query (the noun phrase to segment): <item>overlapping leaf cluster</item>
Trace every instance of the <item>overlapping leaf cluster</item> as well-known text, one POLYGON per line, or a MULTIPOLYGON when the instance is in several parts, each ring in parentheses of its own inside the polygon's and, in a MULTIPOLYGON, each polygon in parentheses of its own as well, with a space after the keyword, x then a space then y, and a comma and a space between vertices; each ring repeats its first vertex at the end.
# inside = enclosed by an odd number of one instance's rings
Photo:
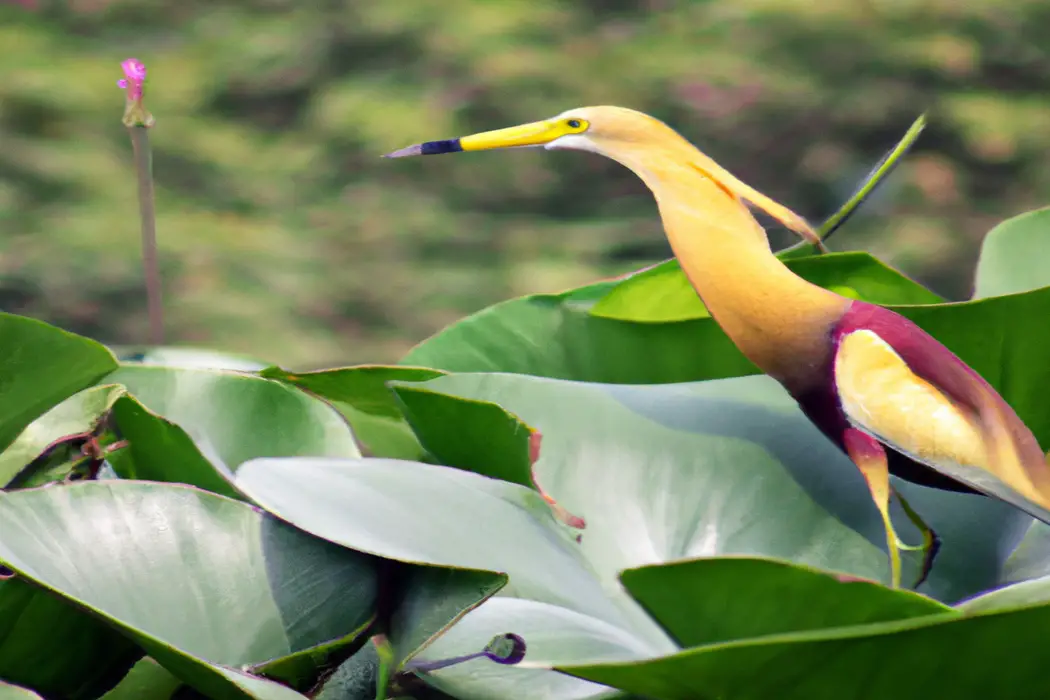
MULTIPOLYGON (((457 322, 413 349, 398 366, 351 366, 300 374, 239 357, 166 349, 116 354, 93 341, 21 316, 0 314, 0 474, 0 672, 0 698, 173 698, 183 685, 207 698, 373 698, 386 671, 401 697, 587 698, 624 695, 653 698, 830 698, 862 696, 1040 697, 1050 691, 1041 640, 1050 619, 1050 529, 1004 504, 979 497, 898 485, 944 540, 937 566, 919 592, 888 590, 882 527, 853 465, 810 425, 776 383, 757 373, 721 333, 671 262, 621 280, 510 300, 457 322), (526 639, 525 660, 506 666, 481 658, 429 672, 420 665, 476 652, 504 632, 526 639)), ((971 301, 950 304, 867 254, 795 255, 787 262, 800 276, 855 297, 890 306, 922 325, 989 379, 1046 445, 1050 443, 1048 332, 1050 273, 1034 261, 1050 254, 1050 209, 1007 220, 987 236, 971 301)))

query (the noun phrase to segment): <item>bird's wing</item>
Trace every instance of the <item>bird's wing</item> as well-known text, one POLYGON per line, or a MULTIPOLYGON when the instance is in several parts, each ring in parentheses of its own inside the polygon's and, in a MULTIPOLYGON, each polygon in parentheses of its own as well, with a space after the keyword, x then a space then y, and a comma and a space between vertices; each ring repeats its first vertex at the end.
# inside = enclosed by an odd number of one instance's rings
POLYGON ((1008 502, 1050 523, 1050 470, 1034 437, 996 391, 980 376, 937 341, 909 321, 882 308, 876 311, 861 309, 864 318, 854 318, 840 329, 834 363, 834 379, 841 406, 851 424, 907 456, 975 489, 1008 502))

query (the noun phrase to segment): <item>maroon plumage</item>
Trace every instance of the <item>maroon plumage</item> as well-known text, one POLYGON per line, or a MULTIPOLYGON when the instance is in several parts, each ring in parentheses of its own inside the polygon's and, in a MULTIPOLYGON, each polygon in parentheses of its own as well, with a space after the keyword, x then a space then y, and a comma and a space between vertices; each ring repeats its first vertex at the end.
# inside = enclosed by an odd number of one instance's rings
MULTIPOLYGON (((1031 459, 1042 459, 1042 452, 1031 433, 1008 404, 998 395, 988 382, 946 347, 910 320, 888 309, 861 301, 854 301, 846 313, 834 327, 831 334, 832 354, 822 371, 826 379, 818 388, 794 396, 804 413, 829 438, 845 452, 843 436, 851 426, 843 410, 834 379, 834 353, 843 337, 857 330, 871 330, 893 348, 917 375, 934 385, 961 407, 975 413, 982 400, 990 396, 1002 412, 1019 449, 1031 459)), ((900 452, 891 445, 886 445, 890 472, 903 480, 925 486, 962 493, 981 493, 974 489, 900 452)))

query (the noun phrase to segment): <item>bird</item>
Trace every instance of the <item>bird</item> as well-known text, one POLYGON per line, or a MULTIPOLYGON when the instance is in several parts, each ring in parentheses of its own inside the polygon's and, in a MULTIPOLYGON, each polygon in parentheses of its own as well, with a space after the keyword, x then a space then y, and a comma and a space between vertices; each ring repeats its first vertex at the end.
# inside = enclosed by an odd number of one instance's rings
POLYGON ((803 414, 854 463, 866 483, 886 533, 891 588, 901 586, 901 550, 922 550, 925 554, 915 589, 930 574, 940 539, 893 487, 889 475, 930 488, 996 497, 1050 523, 1050 468, 1034 435, 992 385, 950 350, 910 320, 885 307, 840 295, 800 278, 775 256, 766 232, 748 207, 759 208, 815 246, 821 239, 804 218, 740 181, 664 122, 645 113, 615 105, 573 108, 548 119, 461 137, 420 143, 384 155, 391 158, 526 147, 586 151, 612 159, 636 174, 653 194, 669 245, 691 285, 723 332, 759 370, 776 380, 797 403, 803 414), (889 513, 893 496, 923 535, 922 545, 907 545, 899 539, 889 513))

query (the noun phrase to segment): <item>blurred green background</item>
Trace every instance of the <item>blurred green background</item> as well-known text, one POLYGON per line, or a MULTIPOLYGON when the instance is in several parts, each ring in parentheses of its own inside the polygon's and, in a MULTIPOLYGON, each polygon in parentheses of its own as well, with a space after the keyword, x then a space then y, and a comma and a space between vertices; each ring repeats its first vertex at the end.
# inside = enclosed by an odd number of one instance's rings
MULTIPOLYGON (((140 343, 146 336, 135 184, 127 135, 121 124, 120 60, 136 56, 150 68, 146 103, 158 121, 152 135, 168 337, 174 343, 220 347, 298 368, 391 360, 445 324, 496 301, 531 292, 557 291, 669 257, 652 199, 630 172, 590 154, 523 150, 388 162, 378 155, 404 145, 543 118, 574 106, 605 103, 635 107, 666 120, 736 175, 816 222, 831 213, 921 111, 928 110, 931 123, 911 155, 875 199, 830 242, 834 250, 867 249, 951 298, 966 297, 981 236, 999 220, 1050 201, 1050 57, 1046 51, 1050 4, 1038 1, 878 0, 675 2, 668 0, 345 0, 318 1, 0 0, 0 309, 43 319, 112 344, 140 343)), ((776 246, 791 240, 782 230, 771 230, 776 246)))

